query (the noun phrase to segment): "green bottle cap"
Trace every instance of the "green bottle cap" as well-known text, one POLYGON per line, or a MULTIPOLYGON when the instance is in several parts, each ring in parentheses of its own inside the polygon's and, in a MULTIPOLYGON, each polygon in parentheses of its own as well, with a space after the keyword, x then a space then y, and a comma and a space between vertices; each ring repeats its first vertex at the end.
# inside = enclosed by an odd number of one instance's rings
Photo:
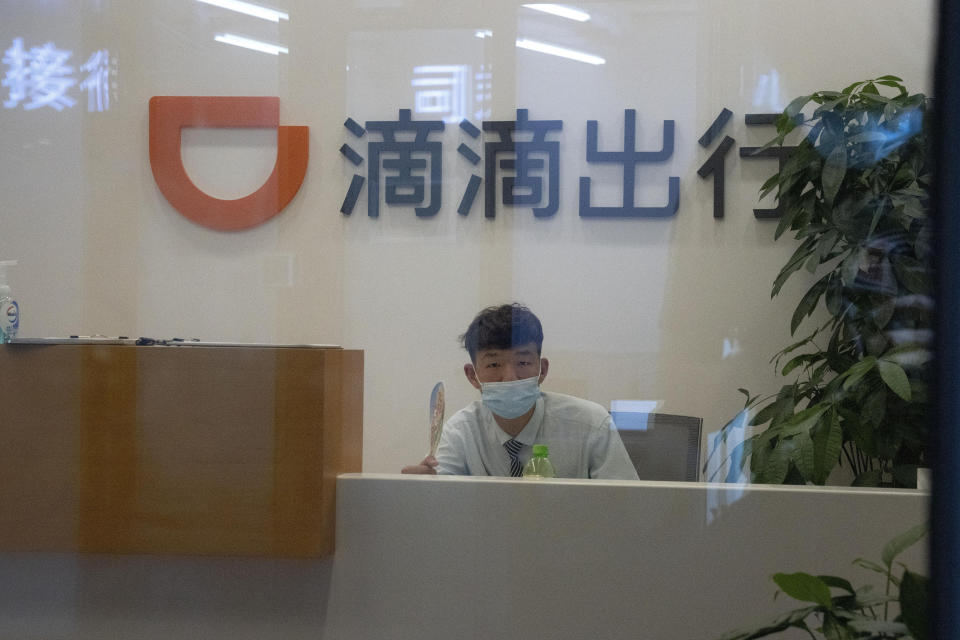
POLYGON ((533 447, 533 455, 536 457, 548 457, 548 446, 541 444, 534 444, 533 447))

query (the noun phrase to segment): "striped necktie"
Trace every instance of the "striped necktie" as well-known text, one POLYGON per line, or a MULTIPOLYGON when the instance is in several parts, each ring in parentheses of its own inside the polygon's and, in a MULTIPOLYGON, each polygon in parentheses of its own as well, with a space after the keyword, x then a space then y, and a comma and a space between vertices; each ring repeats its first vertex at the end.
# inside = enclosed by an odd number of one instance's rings
POLYGON ((514 439, 510 439, 503 444, 510 458, 511 463, 510 472, 511 477, 518 477, 522 476, 522 466, 518 454, 523 445, 522 443, 514 439))

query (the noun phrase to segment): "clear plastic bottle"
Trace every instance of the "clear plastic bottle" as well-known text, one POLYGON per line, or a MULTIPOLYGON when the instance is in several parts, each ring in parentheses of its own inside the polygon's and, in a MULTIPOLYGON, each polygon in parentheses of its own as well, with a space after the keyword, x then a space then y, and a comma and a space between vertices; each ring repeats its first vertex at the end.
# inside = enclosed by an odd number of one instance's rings
POLYGON ((19 306, 6 280, 6 267, 17 265, 17 261, 0 261, 0 344, 9 342, 16 337, 19 326, 20 315, 19 310, 19 306))
POLYGON ((531 479, 555 478, 555 471, 548 457, 548 445, 536 444, 533 447, 533 455, 523 468, 523 477, 531 479))

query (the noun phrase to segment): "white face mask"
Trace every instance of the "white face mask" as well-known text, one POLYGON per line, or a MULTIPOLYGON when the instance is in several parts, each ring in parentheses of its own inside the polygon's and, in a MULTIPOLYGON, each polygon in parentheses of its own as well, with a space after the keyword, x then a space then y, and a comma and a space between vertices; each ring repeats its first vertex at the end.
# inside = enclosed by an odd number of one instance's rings
POLYGON ((512 419, 523 415, 533 407, 540 395, 539 384, 539 375, 519 380, 503 382, 481 382, 482 402, 492 413, 503 418, 512 419))

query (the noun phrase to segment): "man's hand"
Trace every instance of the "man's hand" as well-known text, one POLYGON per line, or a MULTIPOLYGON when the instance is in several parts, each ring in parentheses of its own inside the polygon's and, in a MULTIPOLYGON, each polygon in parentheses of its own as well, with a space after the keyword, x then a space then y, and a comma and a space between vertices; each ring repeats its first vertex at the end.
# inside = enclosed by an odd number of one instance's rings
POLYGON ((426 474, 435 475, 437 474, 436 467, 438 466, 438 462, 434 456, 429 455, 417 465, 413 465, 405 466, 400 472, 404 474, 426 474))

